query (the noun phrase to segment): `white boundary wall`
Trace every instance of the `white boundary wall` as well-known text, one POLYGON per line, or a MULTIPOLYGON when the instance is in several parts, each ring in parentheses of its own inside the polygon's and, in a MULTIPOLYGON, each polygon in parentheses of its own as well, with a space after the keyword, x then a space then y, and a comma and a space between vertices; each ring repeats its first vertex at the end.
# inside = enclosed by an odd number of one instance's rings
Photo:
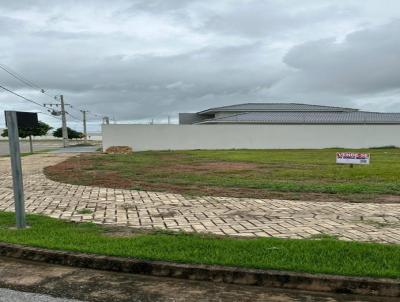
POLYGON ((347 148, 363 148, 389 146, 395 146, 400 147, 400 125, 148 125, 126 124, 115 124, 111 125, 103 125, 103 146, 104 150, 111 146, 131 146, 134 151, 155 150, 180 150, 203 149, 309 149, 338 147, 347 148))

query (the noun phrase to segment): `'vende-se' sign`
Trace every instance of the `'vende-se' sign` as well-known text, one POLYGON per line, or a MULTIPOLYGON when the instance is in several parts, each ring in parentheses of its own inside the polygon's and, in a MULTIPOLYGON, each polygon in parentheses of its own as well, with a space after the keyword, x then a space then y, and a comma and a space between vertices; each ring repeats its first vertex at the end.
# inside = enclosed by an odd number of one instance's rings
POLYGON ((336 155, 336 163, 339 164, 370 164, 370 154, 366 153, 362 153, 344 152, 337 152, 336 155))

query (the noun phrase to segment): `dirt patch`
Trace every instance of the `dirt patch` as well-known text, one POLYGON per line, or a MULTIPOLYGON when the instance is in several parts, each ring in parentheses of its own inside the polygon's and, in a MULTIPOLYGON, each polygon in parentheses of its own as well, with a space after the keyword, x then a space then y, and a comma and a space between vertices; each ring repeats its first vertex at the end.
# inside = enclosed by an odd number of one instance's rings
POLYGON ((118 173, 119 172, 103 170, 96 170, 95 158, 102 155, 83 155, 74 157, 53 166, 49 166, 44 169, 45 175, 51 179, 56 181, 78 185, 83 185, 104 187, 117 188, 130 188, 131 182, 129 179, 121 177, 118 173))
POLYGON ((61 171, 59 170, 66 171, 74 171, 78 169, 78 170, 84 167, 86 168, 91 166, 92 161, 82 158, 78 159, 80 160, 67 160, 58 164, 54 166, 51 166, 44 168, 48 171, 61 171))
POLYGON ((131 147, 125 146, 114 146, 107 148, 105 151, 105 153, 112 154, 131 154, 133 151, 131 147))
POLYGON ((376 200, 381 203, 400 203, 400 196, 396 195, 382 195, 384 196, 380 196, 376 197, 376 200))

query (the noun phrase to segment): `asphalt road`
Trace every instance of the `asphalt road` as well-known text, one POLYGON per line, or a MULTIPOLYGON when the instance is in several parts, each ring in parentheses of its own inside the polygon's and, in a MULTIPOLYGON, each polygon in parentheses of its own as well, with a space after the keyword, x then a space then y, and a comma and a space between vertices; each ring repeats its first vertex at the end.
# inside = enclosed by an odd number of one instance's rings
MULTIPOLYGON (((68 153, 70 152, 75 153, 94 152, 98 149, 99 145, 93 146, 73 146, 78 142, 70 142, 71 146, 66 148, 62 147, 62 141, 48 141, 40 141, 34 142, 33 146, 34 152, 48 150, 53 153, 68 153)), ((8 141, 0 141, 0 156, 9 155, 9 148, 8 141)), ((29 142, 25 141, 21 141, 20 143, 21 153, 30 152, 29 142)))
MULTIPOLYGON (((60 141, 38 141, 33 143, 33 147, 34 151, 39 151, 44 150, 61 148, 62 146, 62 142, 60 141)), ((9 153, 9 148, 8 141, 0 141, 0 156, 3 155, 8 155, 9 153)), ((20 141, 20 146, 21 152, 28 152, 30 151, 29 146, 29 142, 25 141, 20 141)))
MULTIPOLYGON (((66 299, 76 299, 80 301, 106 302, 110 301, 127 302, 165 302, 188 302, 192 301, 201 302, 259 302, 263 301, 278 302, 340 302, 383 301, 387 302, 398 301, 397 299, 344 295, 340 295, 281 290, 254 286, 247 286, 186 280, 111 272, 69 267, 0 257, 0 288, 6 288, 20 291, 35 292, 39 294, 49 295, 66 299)), ((56 302, 69 300, 58 300, 43 296, 28 295, 21 292, 11 292, 0 289, 0 301, 43 301, 56 302), (15 297, 21 300, 11 300, 15 297)))

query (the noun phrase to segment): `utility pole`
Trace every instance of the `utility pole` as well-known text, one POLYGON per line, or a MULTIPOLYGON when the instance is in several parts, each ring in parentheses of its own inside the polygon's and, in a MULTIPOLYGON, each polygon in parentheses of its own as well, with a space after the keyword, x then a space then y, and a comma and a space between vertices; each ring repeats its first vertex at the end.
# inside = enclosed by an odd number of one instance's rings
POLYGON ((63 146, 64 148, 67 147, 68 143, 68 133, 67 129, 66 116, 64 100, 63 95, 60 95, 61 108, 62 122, 62 128, 63 146))
POLYGON ((85 110, 81 110, 81 111, 83 115, 83 126, 84 140, 85 145, 87 142, 87 133, 86 118, 86 113, 89 111, 85 110))
POLYGON ((107 124, 111 123, 109 121, 109 117, 105 116, 103 118, 103 124, 109 125, 107 124))
MULTIPOLYGON (((61 104, 56 103, 52 103, 44 104, 45 107, 49 106, 51 108, 54 106, 58 109, 57 110, 51 109, 51 113, 51 114, 55 116, 60 116, 61 114, 62 122, 62 131, 63 147, 65 148, 68 144, 68 132, 67 127, 66 116, 67 112, 65 110, 65 106, 72 106, 69 104, 65 104, 64 101, 63 95, 59 95, 61 104), (58 110, 59 105, 61 107, 61 111, 58 111, 58 110)), ((55 96, 54 99, 57 100, 57 96, 55 96)))

